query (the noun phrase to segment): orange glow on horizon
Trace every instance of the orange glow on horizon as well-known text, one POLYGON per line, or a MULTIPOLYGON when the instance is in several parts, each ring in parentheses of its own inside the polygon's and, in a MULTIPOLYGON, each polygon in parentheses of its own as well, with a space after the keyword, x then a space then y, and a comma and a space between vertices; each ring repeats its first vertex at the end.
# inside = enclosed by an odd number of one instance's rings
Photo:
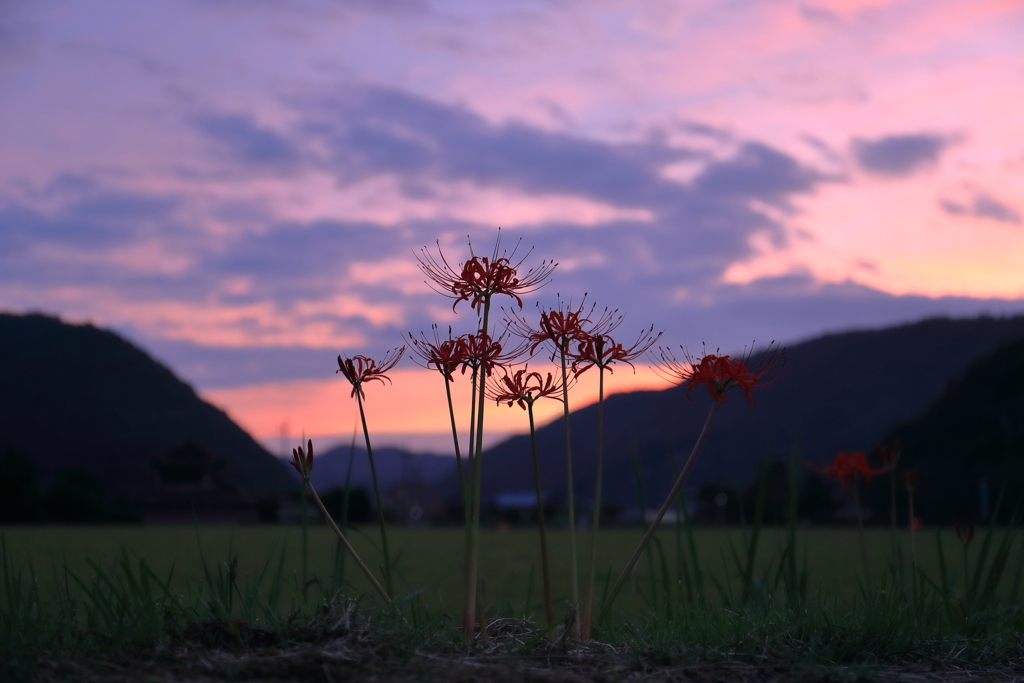
MULTIPOLYGON (((355 399, 350 397, 351 385, 339 378, 271 383, 203 392, 203 398, 225 410, 236 422, 258 440, 269 440, 279 436, 282 424, 287 424, 291 434, 347 434, 358 422, 358 410, 355 399)), ((388 373, 394 386, 366 385, 365 408, 372 440, 374 433, 450 435, 450 421, 441 376, 435 371, 401 369, 388 373)), ((620 368, 604 379, 608 395, 630 391, 666 389, 670 385, 647 365, 638 365, 634 375, 628 367, 620 368)), ((528 430, 527 414, 517 406, 496 405, 489 400, 485 416, 485 429, 505 433, 522 433, 528 430)), ((591 370, 583 374, 581 381, 570 390, 570 409, 575 410, 597 402, 597 371, 591 370)), ((469 379, 458 375, 452 387, 457 420, 464 426, 469 412, 469 379)), ((563 410, 559 401, 545 400, 537 403, 534 409, 538 427, 558 418, 563 410)), ((551 368, 536 368, 546 373, 551 368)))

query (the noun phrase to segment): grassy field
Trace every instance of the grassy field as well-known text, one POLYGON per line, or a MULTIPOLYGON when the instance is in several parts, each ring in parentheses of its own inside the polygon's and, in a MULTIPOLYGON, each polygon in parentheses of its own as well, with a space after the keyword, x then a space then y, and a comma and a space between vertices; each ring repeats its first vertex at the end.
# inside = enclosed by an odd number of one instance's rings
MULTIPOLYGON (((0 680, 207 680, 348 680, 354 676, 387 680, 522 680, 524 666, 537 681, 579 681, 615 669, 615 681, 641 674, 653 680, 675 680, 689 666, 701 680, 894 680, 893 675, 936 678, 968 669, 1004 681, 1024 667, 1024 611, 1020 604, 1024 540, 1012 530, 982 530, 966 548, 951 530, 916 533, 918 575, 909 571, 909 535, 900 534, 905 570, 892 570, 892 537, 887 529, 871 529, 866 535, 871 581, 866 581, 859 533, 853 528, 797 529, 797 562, 783 561, 787 529, 762 528, 752 554, 753 530, 701 527, 688 531, 666 527, 638 565, 608 620, 599 623, 598 643, 571 645, 543 627, 536 535, 532 529, 486 530, 480 542, 490 636, 478 636, 468 648, 460 631, 463 537, 460 528, 391 528, 398 587, 408 595, 391 608, 375 604, 362 576, 349 564, 340 583, 335 577, 335 541, 326 528, 277 527, 0 527, 0 680)), ((602 532, 599 565, 603 571, 618 572, 642 530, 621 528, 602 532)), ((567 531, 551 533, 556 604, 565 603, 568 583, 567 531)), ((372 565, 379 562, 373 526, 353 532, 356 546, 372 565)))
MULTIPOLYGON (((125 549, 131 558, 141 558, 161 577, 173 570, 172 585, 181 590, 204 578, 203 557, 210 568, 238 557, 238 576, 256 578, 262 573, 267 584, 277 574, 299 586, 303 570, 303 532, 299 526, 114 527, 8 527, 0 528, 13 566, 31 566, 44 582, 63 579, 59 569, 65 565, 83 579, 95 573, 89 561, 111 568, 125 549)), ((396 527, 389 530, 400 588, 408 593, 419 592, 420 602, 430 610, 457 614, 461 606, 462 529, 396 527)), ((485 601, 492 613, 508 616, 536 615, 541 607, 537 533, 531 528, 504 531, 484 530, 481 540, 481 568, 486 590, 485 601)), ((811 528, 798 531, 799 564, 807 563, 809 592, 821 599, 846 601, 854 597, 865 579, 859 536, 854 528, 811 528)), ((630 613, 651 605, 652 577, 657 591, 664 592, 667 578, 673 592, 686 590, 679 562, 681 554, 692 576, 692 553, 686 534, 667 527, 635 569, 633 580, 616 605, 630 613)), ((713 601, 741 592, 741 562, 748 556, 749 532, 736 528, 714 527, 693 530, 698 567, 703 571, 706 598, 713 601)), ((941 574, 936 535, 942 540, 949 585, 962 586, 963 546, 951 530, 926 530, 916 533, 917 565, 938 581, 941 574)), ((308 587, 332 587, 336 541, 327 528, 315 525, 308 530, 305 575, 308 587)), ((635 528, 603 530, 600 539, 598 574, 617 573, 642 532, 635 528)), ((772 580, 785 540, 785 529, 766 528, 760 534, 753 576, 772 580)), ((550 532, 555 603, 562 604, 568 592, 569 558, 566 531, 550 532)), ((873 581, 889 575, 892 541, 889 529, 869 529, 866 534, 873 581)), ((379 562, 375 527, 363 527, 351 535, 358 550, 372 566, 379 562)), ((364 579, 349 562, 343 574, 352 594, 373 593, 364 579)), ((904 530, 898 535, 905 563, 909 563, 910 534, 904 530)), ((972 566, 981 550, 980 536, 968 548, 968 564, 972 566)), ((1023 549, 1012 552, 1009 573, 1018 572, 1023 549)), ((589 537, 583 533, 580 548, 589 548, 589 537)), ((994 544, 1004 532, 995 532, 994 544)))

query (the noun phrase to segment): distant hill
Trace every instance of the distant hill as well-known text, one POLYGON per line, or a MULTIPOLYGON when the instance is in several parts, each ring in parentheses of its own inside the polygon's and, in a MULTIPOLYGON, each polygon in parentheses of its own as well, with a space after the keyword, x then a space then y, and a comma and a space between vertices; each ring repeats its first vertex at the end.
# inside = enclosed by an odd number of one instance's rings
MULTIPOLYGON (((738 392, 728 396, 687 486, 691 492, 705 482, 717 481, 736 486, 752 480, 758 463, 766 457, 785 459, 798 439, 805 460, 825 464, 840 450, 867 450, 883 438, 889 429, 922 413, 977 358, 1012 340, 1024 338, 1024 316, 1004 318, 983 317, 969 320, 934 319, 886 329, 832 334, 789 347, 786 364, 774 383, 755 390, 752 407, 738 392)), ((673 480, 674 460, 680 464, 691 449, 708 408, 708 393, 700 387, 687 402, 685 387, 614 395, 607 401, 605 499, 627 509, 636 507, 636 492, 630 451, 638 454, 648 501, 663 498, 673 480)), ((528 437, 518 436, 497 445, 484 454, 483 495, 510 490, 529 490, 533 486, 528 437)), ((572 435, 578 499, 590 499, 593 483, 597 407, 593 406, 572 412, 572 435)), ((545 488, 560 494, 565 490, 564 438, 560 419, 538 430, 538 437, 545 488)), ((458 491, 453 477, 446 482, 448 492, 458 491)))
POLYGON ((223 412, 200 399, 193 389, 141 350, 111 332, 88 325, 71 325, 49 316, 0 314, 0 453, 11 447, 31 458, 38 478, 46 485, 60 469, 71 468, 95 473, 108 493, 142 494, 155 487, 157 473, 150 460, 189 439, 227 462, 221 475, 243 493, 260 494, 275 492, 294 486, 289 467, 269 454, 223 412))
POLYGON ((1018 504, 1024 491, 1024 338, 1001 346, 974 362, 921 416, 893 427, 885 440, 899 440, 903 446, 902 466, 919 469, 919 480, 916 490, 917 507, 928 520, 947 522, 967 521, 977 518, 985 504, 980 498, 987 497, 990 510, 1001 490, 1005 488, 1004 515, 1018 504))
MULTIPOLYGON (((399 481, 424 481, 433 483, 444 479, 457 471, 455 457, 429 454, 416 454, 397 448, 374 448, 374 459, 382 494, 399 481)), ((310 481, 317 490, 323 492, 333 488, 344 487, 350 454, 350 446, 342 445, 321 453, 315 449, 315 459, 310 481)), ((366 449, 357 446, 354 450, 351 486, 365 488, 372 493, 372 479, 366 449)))

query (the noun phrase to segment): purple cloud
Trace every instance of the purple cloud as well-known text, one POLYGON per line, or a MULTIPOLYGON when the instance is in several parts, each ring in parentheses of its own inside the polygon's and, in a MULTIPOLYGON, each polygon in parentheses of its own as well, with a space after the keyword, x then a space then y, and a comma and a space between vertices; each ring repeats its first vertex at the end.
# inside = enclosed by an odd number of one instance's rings
POLYGON ((948 144, 948 140, 942 136, 930 134, 907 134, 886 136, 870 140, 857 138, 852 143, 852 150, 859 165, 866 170, 882 175, 897 176, 905 176, 936 163, 948 144))

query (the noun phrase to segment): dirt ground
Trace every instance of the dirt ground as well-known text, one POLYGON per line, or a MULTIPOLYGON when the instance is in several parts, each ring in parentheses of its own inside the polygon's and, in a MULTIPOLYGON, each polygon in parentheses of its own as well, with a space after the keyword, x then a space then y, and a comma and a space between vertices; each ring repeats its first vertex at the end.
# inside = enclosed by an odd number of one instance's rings
POLYGON ((106 656, 81 656, 56 660, 42 659, 27 678, 34 681, 79 681, 89 683, 126 683, 131 682, 192 683, 232 681, 341 683, 345 681, 437 681, 446 683, 507 682, 543 683, 680 681, 710 683, 741 683, 826 681, 830 683, 880 681, 905 682, 1024 682, 1024 659, 987 666, 971 665, 951 656, 942 661, 902 663, 878 662, 853 665, 810 664, 763 657, 721 658, 716 661, 678 664, 665 655, 645 655, 605 645, 577 646, 561 641, 537 641, 533 632, 510 620, 504 624, 495 624, 491 638, 468 652, 453 644, 415 648, 401 639, 365 629, 351 629, 304 639, 300 632, 284 642, 278 633, 253 631, 244 634, 245 645, 222 624, 206 624, 154 648, 128 648, 106 656))

